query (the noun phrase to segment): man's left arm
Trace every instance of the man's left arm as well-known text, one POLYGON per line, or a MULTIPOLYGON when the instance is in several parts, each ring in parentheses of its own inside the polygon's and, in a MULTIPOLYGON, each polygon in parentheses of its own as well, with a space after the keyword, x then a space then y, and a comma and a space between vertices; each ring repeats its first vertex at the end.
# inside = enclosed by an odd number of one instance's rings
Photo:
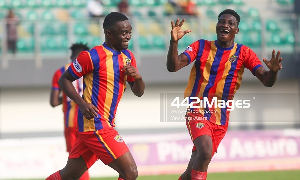
POLYGON ((272 87, 276 81, 278 72, 282 67, 281 60, 282 62, 282 57, 280 57, 280 51, 278 51, 276 57, 275 56, 275 50, 273 50, 272 53, 272 57, 269 61, 265 59, 263 59, 264 62, 269 69, 269 71, 268 71, 263 67, 262 66, 258 68, 257 69, 255 72, 255 76, 267 87, 272 87))

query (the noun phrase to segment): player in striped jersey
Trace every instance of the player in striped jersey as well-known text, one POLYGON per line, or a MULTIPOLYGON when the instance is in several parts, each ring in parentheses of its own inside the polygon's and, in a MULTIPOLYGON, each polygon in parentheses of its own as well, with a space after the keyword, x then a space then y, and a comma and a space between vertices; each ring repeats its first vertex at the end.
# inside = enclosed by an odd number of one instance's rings
POLYGON ((265 70, 256 54, 248 47, 244 45, 235 43, 235 36, 239 31, 238 25, 240 21, 240 17, 234 10, 226 9, 219 14, 216 28, 217 40, 211 41, 201 39, 196 41, 186 48, 184 52, 178 55, 178 42, 183 36, 192 30, 181 30, 181 27, 184 23, 184 18, 181 22, 178 18, 175 23, 171 22, 172 27, 170 45, 167 57, 167 69, 171 72, 175 72, 184 67, 194 62, 194 64, 191 70, 188 84, 183 95, 192 99, 196 96, 199 101, 195 101, 192 103, 200 108, 188 108, 186 115, 186 124, 194 145, 191 158, 186 171, 181 175, 179 179, 186 180, 205 180, 207 177, 207 168, 219 144, 224 137, 226 133, 228 125, 229 111, 227 106, 223 107, 219 107, 200 105, 201 100, 206 99, 209 104, 215 99, 226 102, 233 99, 234 94, 240 86, 243 72, 245 67, 251 71, 265 86, 270 87, 276 82, 278 72, 282 67, 281 63, 280 52, 275 55, 275 49, 272 53, 272 57, 270 61, 263 59, 269 70, 265 70))
MULTIPOLYGON (((77 123, 78 105, 63 93, 59 87, 58 82, 58 81, 61 76, 67 69, 70 65, 71 63, 69 63, 57 70, 55 72, 52 79, 52 85, 50 97, 50 106, 55 107, 61 104, 62 104, 62 108, 64 116, 64 134, 66 142, 66 149, 69 154, 71 150, 74 145, 77 138, 77 123)), ((75 61, 77 57, 82 51, 89 50, 89 48, 86 44, 80 43, 75 43, 70 47, 71 53, 71 57, 70 55, 71 62, 75 61)), ((82 78, 72 82, 77 92, 81 95, 82 95, 83 85, 82 78)), ((79 179, 81 180, 85 180, 89 179, 89 176, 88 171, 79 179)))
POLYGON ((123 14, 116 12, 112 12, 106 16, 103 23, 103 27, 105 34, 105 43, 95 47, 88 51, 83 51, 65 72, 59 80, 59 84, 62 90, 79 106, 78 117, 78 137, 71 151, 67 164, 62 170, 58 171, 47 178, 48 180, 61 179, 77 179, 99 159, 105 164, 116 170, 119 174, 119 180, 125 179, 128 180, 135 180, 138 176, 136 164, 127 146, 122 138, 114 128, 115 125, 114 120, 118 104, 126 88, 126 81, 128 82, 133 93, 139 97, 143 95, 145 87, 142 77, 137 70, 135 58, 131 51, 127 50, 132 30, 131 24, 128 18, 123 14), (79 96, 71 82, 83 76, 84 89, 83 87, 83 97, 79 96))

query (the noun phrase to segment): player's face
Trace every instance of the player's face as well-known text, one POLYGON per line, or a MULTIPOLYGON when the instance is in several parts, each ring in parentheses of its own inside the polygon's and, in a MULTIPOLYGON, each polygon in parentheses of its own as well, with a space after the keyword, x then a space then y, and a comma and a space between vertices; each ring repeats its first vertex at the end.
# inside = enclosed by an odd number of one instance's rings
POLYGON ((127 20, 123 21, 117 22, 113 29, 111 31, 112 34, 111 43, 114 49, 118 51, 125 49, 127 49, 129 44, 129 41, 131 38, 132 31, 132 27, 129 20, 127 20))
POLYGON ((229 14, 223 14, 218 20, 218 22, 216 26, 217 39, 222 42, 227 42, 234 41, 235 35, 236 34, 239 32, 238 25, 238 23, 236 19, 233 15, 229 14))

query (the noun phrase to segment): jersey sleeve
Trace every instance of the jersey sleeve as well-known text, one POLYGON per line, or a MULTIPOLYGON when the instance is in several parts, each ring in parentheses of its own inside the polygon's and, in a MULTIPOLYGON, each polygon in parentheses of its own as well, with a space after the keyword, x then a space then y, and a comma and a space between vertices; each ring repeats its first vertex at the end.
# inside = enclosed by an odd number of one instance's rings
POLYGON ((54 89, 59 90, 60 88, 58 83, 59 79, 61 76, 62 75, 60 69, 56 70, 52 78, 52 89, 54 89))
POLYGON ((262 64, 260 60, 257 56, 255 52, 253 52, 253 50, 248 47, 245 47, 244 54, 245 52, 244 57, 244 63, 245 67, 251 71, 253 75, 255 75, 255 71, 260 67, 262 67, 262 64))
POLYGON ((200 43, 198 39, 197 41, 196 41, 187 47, 185 51, 182 53, 185 54, 188 58, 188 64, 192 63, 196 58, 198 54, 198 52, 200 48, 200 43))
POLYGON ((78 56, 76 60, 69 66, 68 70, 72 76, 76 79, 78 79, 83 76, 89 73, 93 70, 93 62, 91 58, 90 53, 87 51, 82 51, 78 56))
MULTIPOLYGON (((131 66, 135 67, 138 72, 136 61, 134 56, 131 52, 131 58, 132 56, 131 62, 131 66)), ((128 83, 133 82, 135 81, 134 77, 130 76, 127 76, 127 82, 130 82, 128 83)))

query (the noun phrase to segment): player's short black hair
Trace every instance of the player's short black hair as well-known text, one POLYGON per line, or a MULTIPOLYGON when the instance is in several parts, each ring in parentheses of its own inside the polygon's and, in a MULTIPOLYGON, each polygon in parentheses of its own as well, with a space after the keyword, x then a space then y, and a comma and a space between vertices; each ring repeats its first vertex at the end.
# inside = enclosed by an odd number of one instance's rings
POLYGON ((122 21, 129 20, 127 16, 121 13, 117 12, 112 12, 108 14, 105 18, 103 24, 103 28, 104 30, 111 29, 115 24, 116 23, 122 21))
POLYGON ((87 45, 87 43, 84 44, 81 42, 77 43, 75 43, 71 45, 70 49, 73 53, 77 51, 89 50, 90 49, 87 45))
POLYGON ((240 19, 240 18, 239 14, 235 11, 231 9, 225 9, 225 10, 221 12, 218 16, 218 20, 220 17, 221 16, 224 14, 229 14, 235 17, 239 25, 240 19))

